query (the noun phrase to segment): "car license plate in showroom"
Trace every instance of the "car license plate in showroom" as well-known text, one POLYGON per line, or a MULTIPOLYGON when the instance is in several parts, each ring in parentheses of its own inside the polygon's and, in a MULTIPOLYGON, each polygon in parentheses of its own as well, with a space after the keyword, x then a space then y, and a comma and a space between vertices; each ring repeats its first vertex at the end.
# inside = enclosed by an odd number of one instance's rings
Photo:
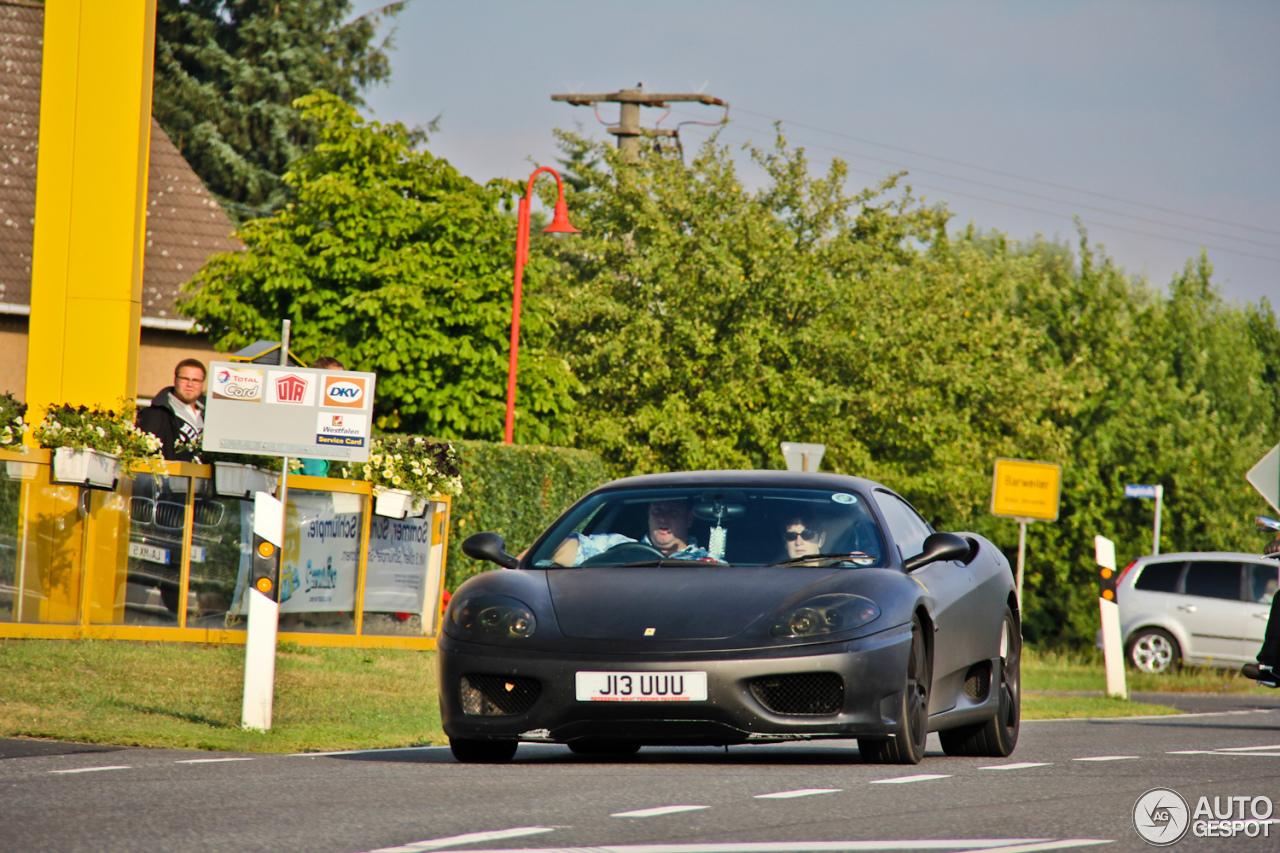
POLYGON ((581 671, 576 673, 576 697, 578 701, 707 701, 707 674, 703 671, 667 672, 593 672, 581 671))

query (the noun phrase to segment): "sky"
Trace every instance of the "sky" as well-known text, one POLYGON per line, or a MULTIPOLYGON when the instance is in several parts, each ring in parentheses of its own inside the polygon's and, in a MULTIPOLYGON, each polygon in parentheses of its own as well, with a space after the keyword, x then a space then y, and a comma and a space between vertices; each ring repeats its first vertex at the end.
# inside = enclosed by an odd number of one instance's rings
MULTIPOLYGON (((647 92, 703 92, 730 102, 723 142, 772 146, 774 122, 779 120, 790 144, 804 147, 817 174, 836 156, 850 164, 850 193, 903 169, 916 194, 951 210, 953 230, 972 224, 1023 241, 1037 236, 1075 243, 1077 216, 1090 235, 1124 270, 1161 288, 1204 248, 1223 297, 1243 303, 1266 297, 1280 306, 1280 2, 1088 0, 1073 2, 872 2, 868 0, 631 0, 627 3, 580 0, 412 0, 395 21, 391 79, 364 93, 369 117, 416 126, 440 120, 426 147, 478 182, 497 177, 525 180, 535 165, 556 165, 555 128, 581 129, 595 139, 612 139, 591 109, 550 101, 553 93, 605 93, 641 84, 647 92)), ((661 127, 692 120, 717 121, 724 109, 676 103, 661 127)), ((679 131, 687 157, 714 129, 687 123, 679 131)), ((652 128, 664 111, 645 109, 641 123, 652 128)), ((598 109, 605 122, 617 121, 617 104, 598 109)), ((376 0, 354 0, 356 14, 382 4, 376 0)), ((744 164, 744 181, 758 186, 761 175, 744 164)))

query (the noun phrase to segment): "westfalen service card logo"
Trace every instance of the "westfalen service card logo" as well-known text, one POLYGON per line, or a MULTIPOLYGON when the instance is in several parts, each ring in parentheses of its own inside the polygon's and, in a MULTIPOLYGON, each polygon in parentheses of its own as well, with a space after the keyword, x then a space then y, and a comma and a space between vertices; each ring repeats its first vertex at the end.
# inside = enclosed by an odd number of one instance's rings
POLYGON ((361 409, 366 408, 367 400, 367 379, 363 377, 341 376, 325 376, 324 380, 322 405, 328 407, 336 407, 361 409))
POLYGON ((211 391, 215 399, 224 399, 240 401, 262 401, 264 385, 263 371, 258 369, 240 368, 220 368, 214 373, 211 391))
POLYGON ((368 415, 322 413, 318 415, 316 445, 330 445, 348 447, 364 447, 368 430, 368 415))

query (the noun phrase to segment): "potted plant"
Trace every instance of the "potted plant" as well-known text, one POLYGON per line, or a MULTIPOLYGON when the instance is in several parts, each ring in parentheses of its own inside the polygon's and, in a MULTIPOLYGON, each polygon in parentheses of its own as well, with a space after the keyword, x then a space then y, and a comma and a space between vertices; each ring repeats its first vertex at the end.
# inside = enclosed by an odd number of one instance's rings
POLYGON ((124 401, 118 411, 97 406, 74 406, 67 404, 52 406, 47 410, 43 421, 31 433, 42 447, 53 450, 53 482, 83 486, 113 490, 122 470, 127 473, 135 463, 143 462, 156 474, 166 473, 166 463, 161 453, 161 443, 158 438, 137 428, 134 423, 136 408, 132 402, 124 401))
MULTIPOLYGON (((9 393, 0 394, 0 449, 25 454, 29 451, 25 443, 28 427, 24 419, 27 411, 27 405, 19 401, 9 393)), ((6 460, 6 475, 12 479, 33 479, 36 467, 33 463, 14 460, 6 460)))
POLYGON ((256 491, 274 493, 279 482, 282 463, 281 457, 251 455, 228 452, 204 450, 199 446, 180 439, 174 447, 179 451, 193 453, 193 463, 211 465, 214 470, 214 491, 221 496, 241 498, 249 498, 256 491))
POLYGON ((414 436, 388 435, 374 437, 371 441, 369 461, 344 465, 344 476, 369 481, 373 486, 374 512, 379 515, 397 518, 422 515, 431 496, 438 493, 457 495, 461 493, 462 487, 456 452, 452 444, 414 436))

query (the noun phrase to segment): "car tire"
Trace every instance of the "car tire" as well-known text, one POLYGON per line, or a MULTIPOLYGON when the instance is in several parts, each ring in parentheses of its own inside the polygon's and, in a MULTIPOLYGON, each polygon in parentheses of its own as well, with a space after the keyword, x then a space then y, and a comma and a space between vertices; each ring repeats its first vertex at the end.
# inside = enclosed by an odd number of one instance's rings
POLYGON ((986 722, 939 731, 939 739, 945 753, 950 756, 1007 757, 1015 750, 1020 728, 1020 666, 1022 646, 1020 626, 1011 609, 1006 607, 1003 629, 1000 665, 999 700, 997 714, 986 722))
POLYGON ((179 610, 180 599, 178 586, 165 584, 159 586, 161 600, 166 609, 175 616, 179 610))
POLYGON ((923 759, 928 730, 928 702, 931 689, 931 666, 924 631, 918 616, 914 616, 912 621, 911 644, 899 707, 898 720, 892 737, 887 739, 858 738, 857 744, 864 763, 887 764, 917 764, 923 759))
POLYGON ((1159 675, 1176 671, 1181 662, 1181 651, 1179 643, 1169 632, 1159 628, 1148 627, 1137 630, 1129 639, 1125 647, 1125 656, 1130 665, 1143 672, 1159 675))
POLYGON ((580 739, 566 744, 572 752, 579 755, 596 756, 608 755, 619 756, 627 756, 636 754, 640 748, 640 744, 627 741, 612 739, 580 739))
POLYGON ((477 740, 458 738, 450 738, 450 749, 455 759, 461 763, 486 763, 497 764, 510 762, 517 751, 519 741, 511 740, 477 740))

